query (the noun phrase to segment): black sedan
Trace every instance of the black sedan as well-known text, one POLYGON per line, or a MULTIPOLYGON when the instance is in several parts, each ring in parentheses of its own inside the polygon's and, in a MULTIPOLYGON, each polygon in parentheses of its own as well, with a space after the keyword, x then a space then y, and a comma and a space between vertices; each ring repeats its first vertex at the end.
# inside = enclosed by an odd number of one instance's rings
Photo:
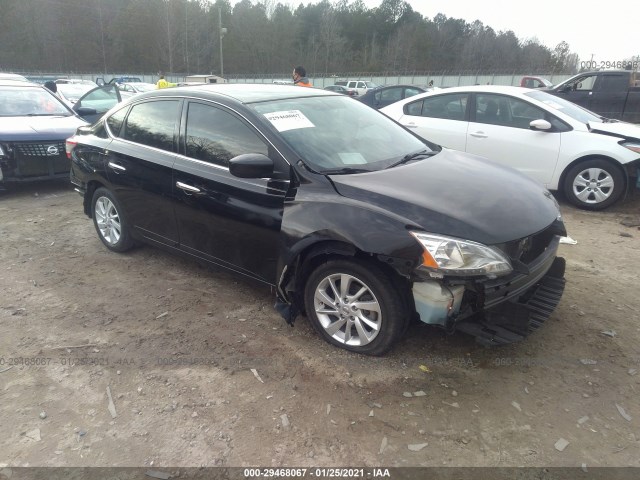
POLYGON ((0 189, 5 182, 30 181, 69 176, 70 163, 65 152, 65 140, 73 134, 80 125, 86 124, 56 96, 42 86, 28 82, 16 80, 0 80, 0 189))
POLYGON ((377 111, 344 96, 316 89, 266 85, 223 84, 173 88, 140 94, 115 107, 94 125, 82 127, 66 143, 72 159, 71 180, 83 198, 84 212, 92 218, 100 240, 111 251, 124 252, 140 241, 226 268, 273 286, 277 294, 276 308, 290 324, 303 311, 326 341, 354 352, 382 355, 400 338, 413 317, 450 331, 463 330, 489 346, 519 340, 551 315, 564 290, 564 259, 556 257, 560 236, 566 234, 556 201, 541 185, 512 170, 463 153, 442 149, 421 139, 377 111))
POLYGON ((357 98, 358 100, 374 108, 379 109, 403 99, 425 92, 425 89, 417 86, 407 85, 393 85, 391 86, 384 86, 369 90, 363 95, 357 98))

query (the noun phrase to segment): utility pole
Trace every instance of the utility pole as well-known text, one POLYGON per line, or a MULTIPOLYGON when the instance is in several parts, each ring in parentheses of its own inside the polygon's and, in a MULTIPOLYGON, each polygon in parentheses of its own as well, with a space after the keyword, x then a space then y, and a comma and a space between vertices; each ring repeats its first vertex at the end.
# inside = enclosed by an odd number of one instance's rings
POLYGON ((227 28, 223 28, 222 26, 221 17, 221 9, 219 6, 219 23, 218 27, 219 27, 220 50, 220 77, 224 79, 223 66, 223 51, 222 40, 224 36, 227 32, 227 28))

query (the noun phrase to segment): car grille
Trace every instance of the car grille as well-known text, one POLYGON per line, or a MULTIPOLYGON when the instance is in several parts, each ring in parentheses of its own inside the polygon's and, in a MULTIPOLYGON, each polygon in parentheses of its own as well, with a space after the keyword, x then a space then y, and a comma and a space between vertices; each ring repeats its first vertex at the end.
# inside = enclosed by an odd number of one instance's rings
POLYGON ((508 255, 511 260, 518 260, 525 264, 528 264, 541 255, 550 244, 556 234, 561 236, 566 234, 554 223, 539 233, 521 239, 498 245, 498 248, 508 255))
POLYGON ((42 176, 54 175, 62 173, 68 172, 70 168, 70 162, 66 156, 65 145, 65 140, 59 141, 33 142, 16 142, 12 144, 16 166, 16 174, 21 177, 42 176), (50 147, 56 147, 57 153, 51 154, 50 147))

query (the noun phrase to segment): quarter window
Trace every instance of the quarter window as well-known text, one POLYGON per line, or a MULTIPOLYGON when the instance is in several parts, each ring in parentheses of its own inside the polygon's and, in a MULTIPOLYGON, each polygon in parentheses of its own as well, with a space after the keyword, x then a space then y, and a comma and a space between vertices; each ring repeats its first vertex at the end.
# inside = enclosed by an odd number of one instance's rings
POLYGON ((143 103, 133 106, 125 124, 124 131, 121 136, 125 139, 134 142, 169 151, 173 151, 173 145, 175 125, 179 112, 179 101, 171 100, 162 100, 143 103))
POLYGON ((241 154, 254 153, 261 153, 268 156, 268 148, 264 141, 248 126, 235 116, 219 108, 198 103, 190 103, 188 113, 186 131, 186 153, 189 157, 222 166, 228 167, 230 159, 241 154))
POLYGON ((111 132, 114 136, 120 136, 121 127, 122 127, 127 110, 128 111, 127 107, 119 110, 113 114, 108 118, 106 122, 111 132))

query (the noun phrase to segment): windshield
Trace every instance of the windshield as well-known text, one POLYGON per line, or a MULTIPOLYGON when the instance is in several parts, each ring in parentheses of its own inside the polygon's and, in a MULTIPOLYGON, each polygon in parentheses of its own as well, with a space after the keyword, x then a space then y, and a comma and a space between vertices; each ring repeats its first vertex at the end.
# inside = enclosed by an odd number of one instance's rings
POLYGON ((57 116, 59 115, 68 116, 73 115, 60 100, 47 90, 42 88, 28 87, 0 87, 0 116, 4 117, 21 116, 57 116))
POLYGON ((320 173, 345 169, 344 173, 352 173, 348 170, 359 171, 370 171, 383 169, 397 162, 405 156, 420 151, 438 148, 434 145, 427 145, 379 112, 363 104, 345 96, 319 96, 313 97, 289 99, 252 104, 253 108, 267 119, 305 163, 315 171, 320 173))
POLYGON ((560 112, 582 123, 594 122, 602 124, 603 118, 595 113, 585 109, 573 103, 566 100, 541 91, 532 91, 524 94, 545 104, 549 108, 560 112))
POLYGON ((375 83, 368 81, 365 82, 366 88, 371 89, 379 87, 375 83))

